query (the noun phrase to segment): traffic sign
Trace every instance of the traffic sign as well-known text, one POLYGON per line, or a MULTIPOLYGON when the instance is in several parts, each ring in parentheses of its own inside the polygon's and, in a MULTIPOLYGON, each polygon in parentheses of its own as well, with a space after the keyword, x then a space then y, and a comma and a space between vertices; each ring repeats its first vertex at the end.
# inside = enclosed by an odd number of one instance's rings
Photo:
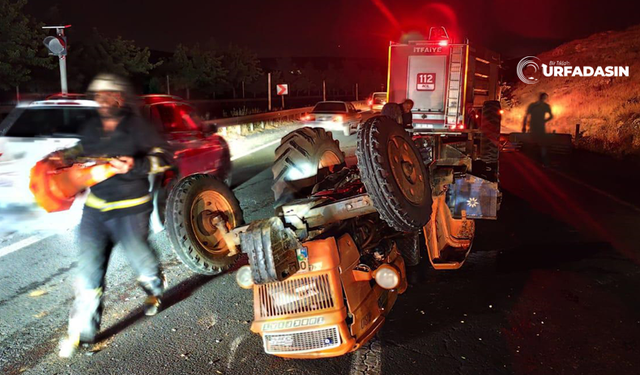
POLYGON ((277 84, 277 95, 281 95, 280 96, 284 95, 288 95, 288 84, 277 84))

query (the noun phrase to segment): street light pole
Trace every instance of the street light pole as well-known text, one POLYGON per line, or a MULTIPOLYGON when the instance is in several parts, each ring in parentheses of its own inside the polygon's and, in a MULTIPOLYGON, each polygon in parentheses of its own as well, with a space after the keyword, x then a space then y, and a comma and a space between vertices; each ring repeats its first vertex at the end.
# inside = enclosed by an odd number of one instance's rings
POLYGON ((43 29, 56 29, 56 37, 47 37, 44 42, 46 47, 49 49, 51 55, 57 55, 59 58, 59 63, 61 87, 61 91, 64 95, 68 93, 67 75, 66 59, 67 51, 67 45, 64 30, 72 25, 66 25, 62 26, 44 26, 43 29))
POLYGON ((326 82, 324 79, 322 82, 323 101, 326 101, 326 82))
POLYGON ((66 56, 59 56, 60 80, 61 78, 61 91, 63 94, 67 94, 68 92, 67 74, 66 61, 66 56))
POLYGON ((268 91, 267 89, 268 95, 268 111, 271 111, 272 107, 271 90, 271 74, 269 71, 268 76, 268 91))

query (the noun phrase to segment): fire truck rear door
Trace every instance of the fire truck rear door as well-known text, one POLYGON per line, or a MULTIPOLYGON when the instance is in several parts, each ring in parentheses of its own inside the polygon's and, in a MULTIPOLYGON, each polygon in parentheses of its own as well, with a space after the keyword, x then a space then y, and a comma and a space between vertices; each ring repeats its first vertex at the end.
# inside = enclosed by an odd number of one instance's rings
POLYGON ((407 92, 408 97, 414 101, 414 111, 425 112, 443 112, 444 108, 446 73, 446 55, 414 55, 409 57, 408 88, 407 92))

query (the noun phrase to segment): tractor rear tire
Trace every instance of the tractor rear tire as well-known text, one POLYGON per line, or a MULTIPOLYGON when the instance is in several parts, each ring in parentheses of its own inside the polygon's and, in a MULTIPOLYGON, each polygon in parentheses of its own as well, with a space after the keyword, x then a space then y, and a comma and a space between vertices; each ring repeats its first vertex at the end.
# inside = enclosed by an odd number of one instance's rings
POLYGON ((428 221, 431 215, 432 207, 432 199, 430 182, 428 173, 420 154, 411 137, 402 127, 388 117, 382 116, 376 116, 365 122, 358 131, 356 152, 361 179, 373 203, 381 218, 391 227, 401 232, 414 232, 422 228, 428 221))
POLYGON ((295 199, 307 197, 316 183, 322 180, 324 176, 340 169, 344 164, 344 154, 340 149, 338 141, 333 139, 332 133, 320 128, 303 127, 292 132, 283 137, 280 145, 275 152, 275 160, 272 170, 274 177, 272 187, 274 193, 275 205, 279 206, 295 199))
POLYGON ((219 229, 211 224, 211 218, 221 217, 226 228, 230 230, 243 224, 243 214, 238 201, 228 186, 223 182, 214 177, 207 175, 193 175, 180 180, 171 191, 167 200, 166 219, 166 230, 174 251, 179 258, 188 268, 197 273, 207 275, 219 274, 232 266, 239 255, 229 256, 229 249, 219 229))
POLYGON ((485 101, 482 108, 482 117, 480 125, 481 134, 479 152, 479 159, 484 162, 486 171, 479 173, 491 181, 496 182, 498 178, 499 152, 501 125, 501 106, 499 101, 485 101))

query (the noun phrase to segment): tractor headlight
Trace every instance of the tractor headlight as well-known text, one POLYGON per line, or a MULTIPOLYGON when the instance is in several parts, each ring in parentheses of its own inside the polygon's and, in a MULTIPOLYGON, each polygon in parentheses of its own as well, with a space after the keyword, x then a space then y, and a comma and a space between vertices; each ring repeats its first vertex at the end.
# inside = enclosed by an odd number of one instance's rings
POLYGON ((251 289, 254 284, 251 269, 249 265, 241 266, 236 273, 236 280, 239 286, 244 289, 251 289))
POLYGON ((396 269, 391 266, 387 265, 381 265, 378 269, 374 271, 373 276, 377 284, 381 287, 385 289, 394 289, 399 285, 400 281, 400 277, 399 273, 396 269))

